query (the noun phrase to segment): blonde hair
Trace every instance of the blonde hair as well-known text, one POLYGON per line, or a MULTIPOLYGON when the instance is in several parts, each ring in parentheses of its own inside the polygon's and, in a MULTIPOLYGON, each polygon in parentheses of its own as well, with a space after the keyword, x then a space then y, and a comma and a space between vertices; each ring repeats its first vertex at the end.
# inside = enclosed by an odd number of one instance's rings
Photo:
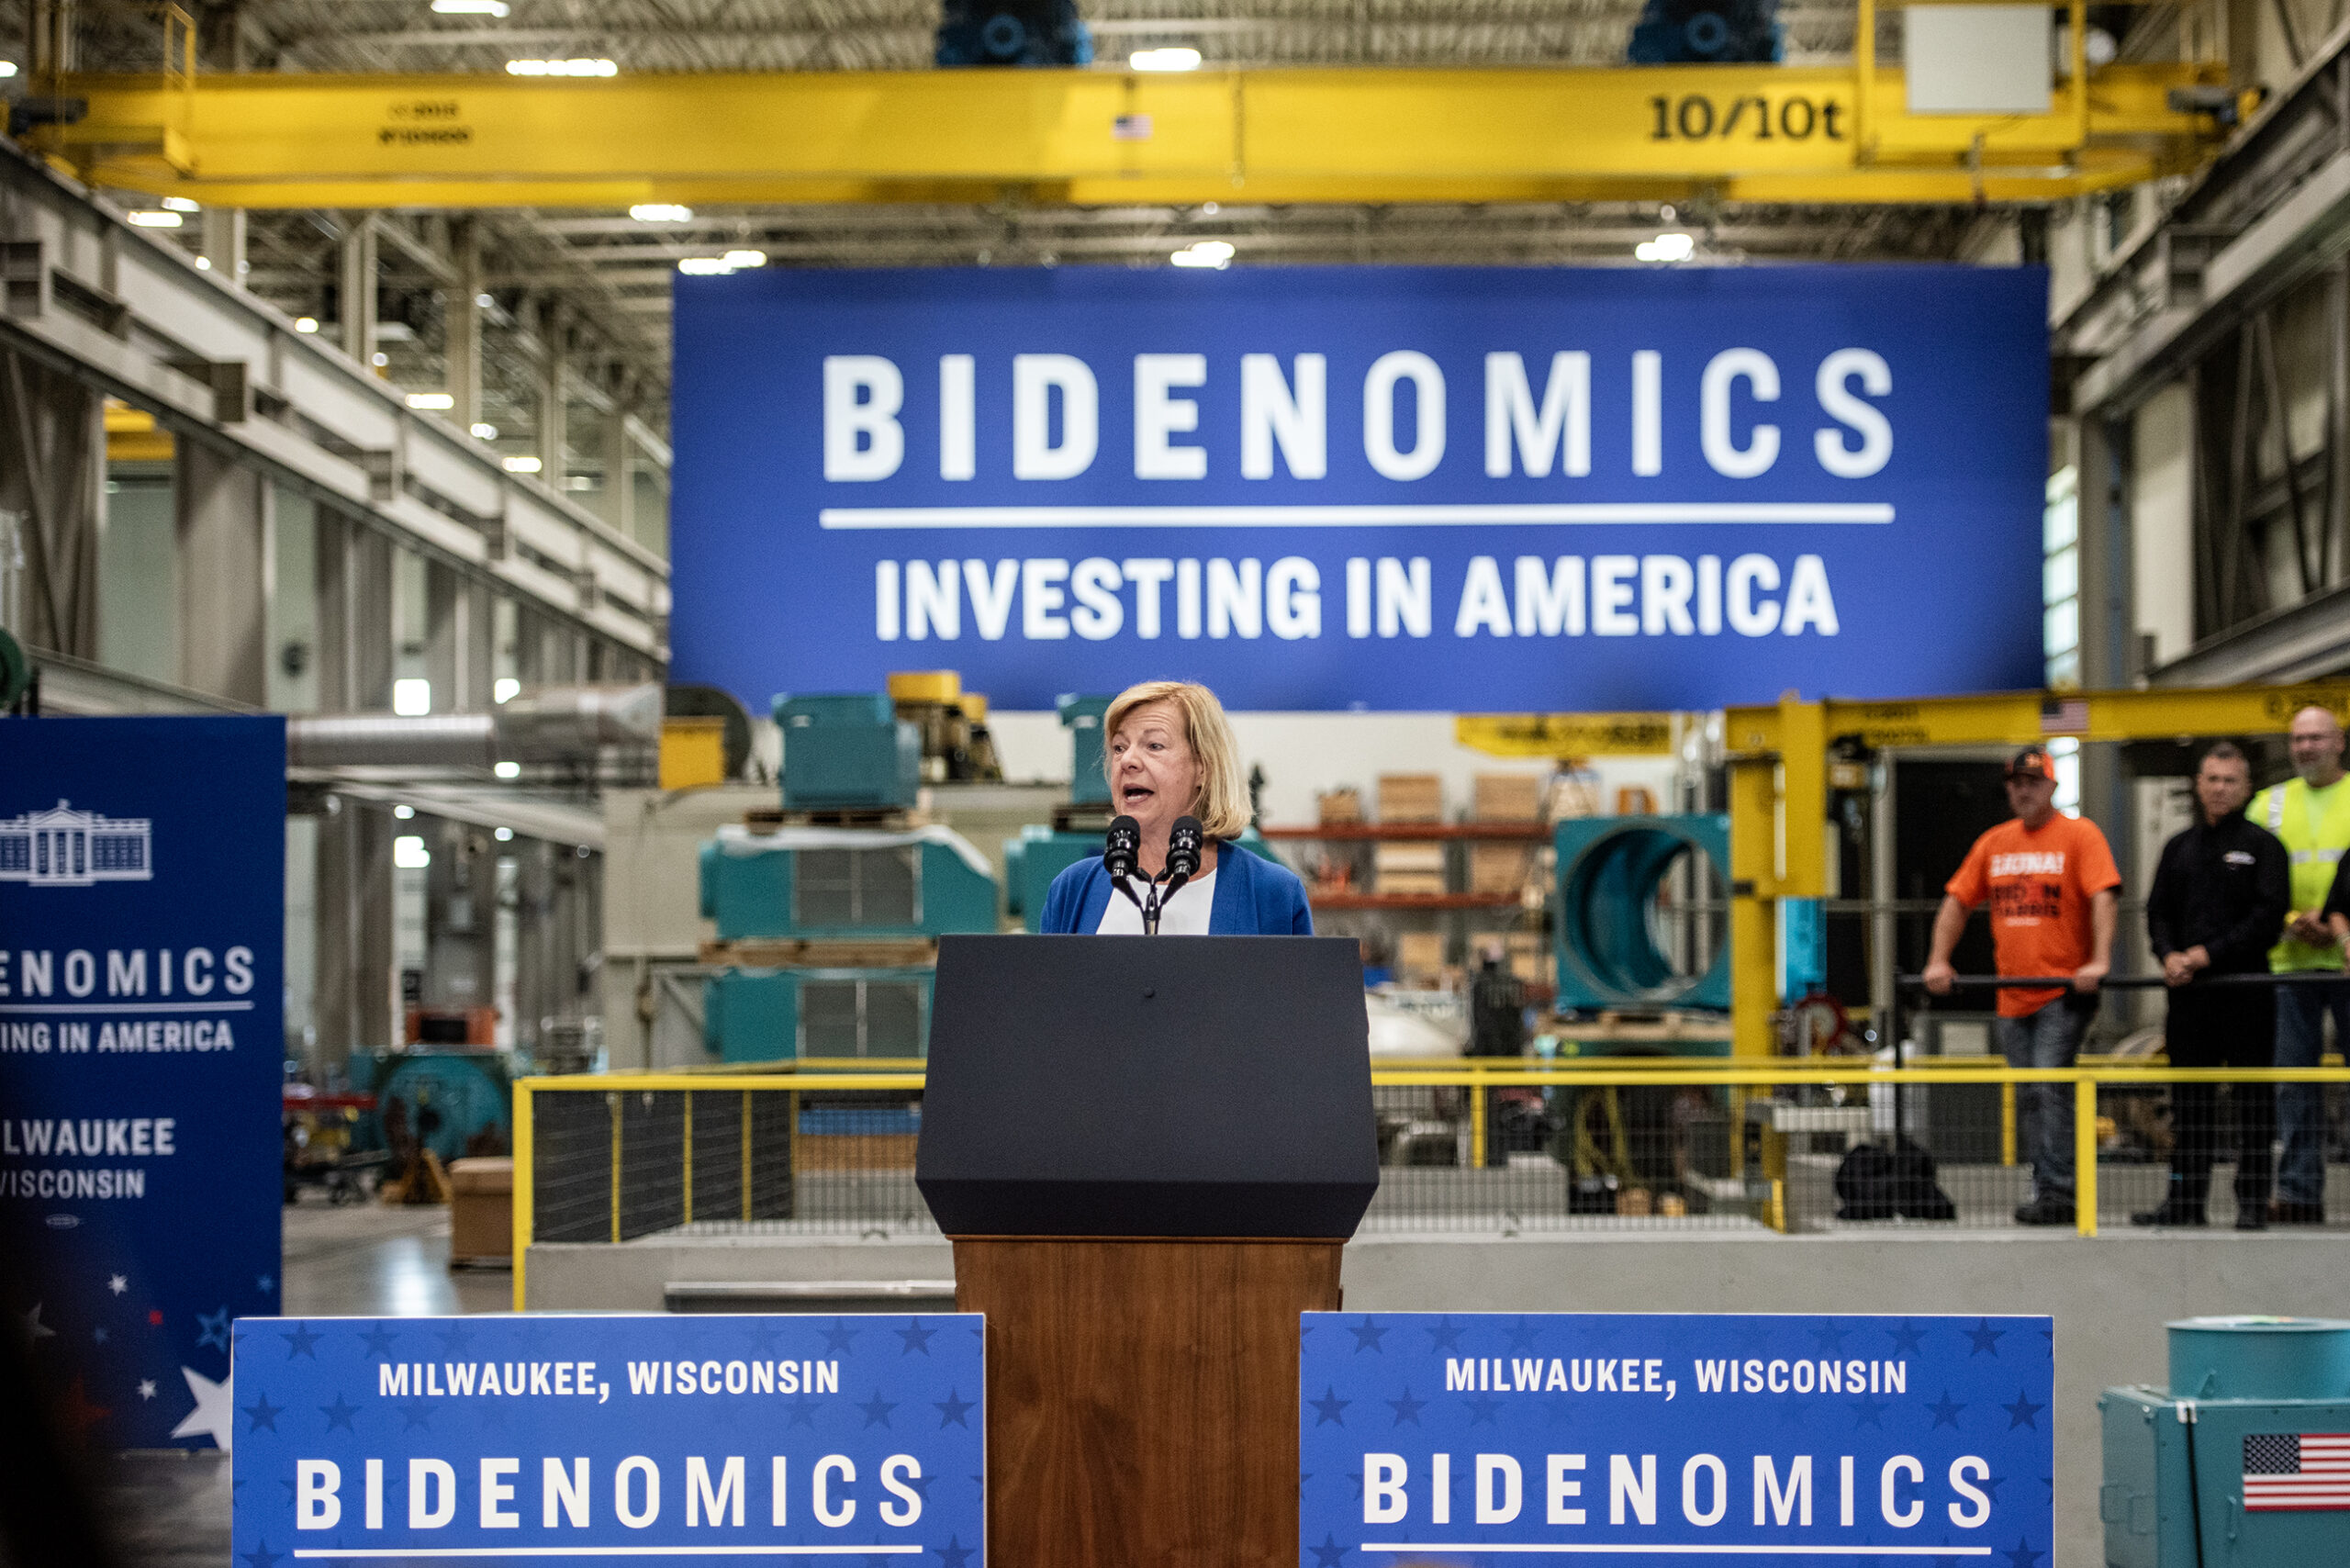
POLYGON ((1163 700, 1174 707, 1182 718, 1186 739, 1203 771, 1195 812, 1206 837, 1234 839, 1251 823, 1252 814, 1246 786, 1237 766, 1237 744, 1221 704, 1210 689, 1197 683, 1162 680, 1140 683, 1121 693, 1107 709, 1102 726, 1104 776, 1111 767, 1110 739, 1136 709, 1163 700))

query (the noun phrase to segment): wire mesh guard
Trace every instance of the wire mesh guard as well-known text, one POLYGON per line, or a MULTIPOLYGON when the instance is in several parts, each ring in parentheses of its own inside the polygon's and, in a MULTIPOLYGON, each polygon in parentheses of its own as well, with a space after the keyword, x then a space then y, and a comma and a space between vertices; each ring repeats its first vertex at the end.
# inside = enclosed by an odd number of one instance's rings
MULTIPOLYGON (((2122 1228, 2186 1192, 2215 1226, 2318 1185, 2328 1211, 2350 1210, 2350 1087, 2342 1082, 2174 1084, 2121 1072, 2095 1088, 2095 1169, 2081 1179, 2075 1083, 2026 1081, 1988 1066, 1933 1082, 1889 1081, 1883 1074, 1774 1083, 1735 1081, 1735 1069, 1684 1072, 1583 1070, 1526 1083, 1469 1071, 1393 1074, 1374 1089, 1382 1177, 1363 1233, 1773 1230, 1795 1233, 1910 1226, 1976 1229, 2017 1226, 2020 1208, 2045 1199, 2040 1220, 2067 1223, 2074 1193, 2092 1191, 2095 1226, 2122 1228), (2185 1187, 2173 1176, 2174 1152, 2183 1154, 2185 1187), (2284 1191, 2272 1172, 2295 1168, 2284 1191)), ((707 1089, 548 1086, 531 1095, 533 1241, 617 1244, 654 1235, 936 1235, 913 1178, 922 1092, 907 1088, 801 1090, 765 1078, 755 1087, 716 1081, 707 1089)))

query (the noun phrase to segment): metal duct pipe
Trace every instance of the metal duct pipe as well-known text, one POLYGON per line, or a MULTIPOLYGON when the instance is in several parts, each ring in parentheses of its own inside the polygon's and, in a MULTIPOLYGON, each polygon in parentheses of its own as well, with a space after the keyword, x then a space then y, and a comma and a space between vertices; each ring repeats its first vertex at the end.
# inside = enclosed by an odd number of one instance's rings
POLYGON ((539 762, 591 759, 602 746, 658 746, 664 692, 657 683, 627 687, 584 686, 543 688, 518 695, 490 712, 407 717, 381 714, 294 716, 287 720, 288 762, 298 767, 489 767, 498 761, 539 762))

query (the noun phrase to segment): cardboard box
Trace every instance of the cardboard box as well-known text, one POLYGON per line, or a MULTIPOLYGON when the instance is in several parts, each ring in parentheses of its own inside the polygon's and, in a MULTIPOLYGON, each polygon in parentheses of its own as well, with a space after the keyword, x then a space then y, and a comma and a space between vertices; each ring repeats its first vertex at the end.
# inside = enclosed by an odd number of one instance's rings
POLYGON ((1472 780, 1472 820, 1482 822, 1535 822, 1540 819, 1546 778, 1541 775, 1480 773, 1472 780))
POLYGON ((449 1166, 452 1229, 450 1252, 452 1262, 509 1262, 512 1255, 513 1161, 510 1158, 462 1158, 449 1166))
POLYGON ((1382 876, 1391 872, 1425 872, 1441 875, 1445 869, 1444 846, 1439 842, 1382 842, 1375 846, 1374 865, 1382 876))
POLYGON ((1534 846, 1507 843, 1472 843, 1468 846, 1469 890, 1480 893, 1518 893, 1531 878, 1534 865, 1534 846))
POLYGON ((1378 778, 1378 799, 1379 821, 1382 823, 1430 823, 1443 821, 1441 776, 1431 774, 1387 774, 1378 778))
POLYGON ((1394 968, 1399 975, 1413 977, 1434 977, 1444 968, 1445 937, 1443 934, 1431 932, 1408 932, 1396 936, 1394 968))
POLYGON ((1327 825, 1360 823, 1363 819, 1360 791, 1352 788, 1341 788, 1317 793, 1316 799, 1319 825, 1327 825))

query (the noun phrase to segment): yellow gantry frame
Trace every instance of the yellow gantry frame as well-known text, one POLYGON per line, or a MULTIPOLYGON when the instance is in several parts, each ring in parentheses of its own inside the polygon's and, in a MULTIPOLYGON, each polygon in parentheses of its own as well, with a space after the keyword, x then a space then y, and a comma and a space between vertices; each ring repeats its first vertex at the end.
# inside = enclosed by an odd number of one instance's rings
POLYGON ((1724 740, 1729 760, 1732 910, 1730 923, 1733 1055, 1752 1058, 1773 1054, 1772 1012, 1778 1006, 1776 949, 1778 900, 1826 897, 1827 750, 1836 741, 1850 738, 1872 749, 1966 745, 2019 745, 2066 736, 2087 742, 2182 739, 2280 733, 2301 707, 2321 706, 2350 722, 2350 684, 2317 683, 2303 686, 2132 689, 2083 693, 2027 692, 1892 701, 1800 701, 1791 695, 1772 707, 1731 707, 1725 713, 1724 740))
POLYGON ((1075 205, 1685 199, 1699 194, 1765 203, 2047 201, 2192 168, 2216 141, 2213 120, 2167 107, 2171 89, 2221 81, 2217 66, 2114 64, 2059 88, 2044 115, 1909 116, 1902 72, 1877 69, 1867 51, 1853 66, 1260 70, 1151 75, 1077 70, 617 76, 613 79, 259 74, 61 77, 39 85, 88 105, 82 121, 32 132, 32 143, 95 184, 240 207, 625 207, 640 203, 1030 202, 1075 205))

